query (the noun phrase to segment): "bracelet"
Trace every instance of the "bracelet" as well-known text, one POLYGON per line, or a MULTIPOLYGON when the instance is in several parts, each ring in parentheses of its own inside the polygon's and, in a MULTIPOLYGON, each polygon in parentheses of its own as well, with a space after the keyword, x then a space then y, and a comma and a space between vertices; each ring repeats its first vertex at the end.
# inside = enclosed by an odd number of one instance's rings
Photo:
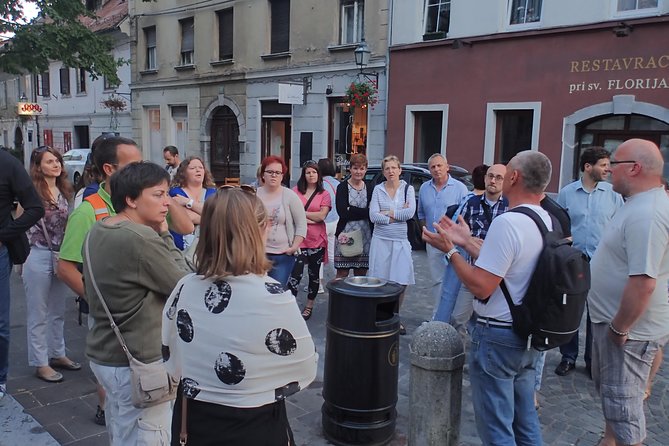
POLYGON ((611 321, 608 326, 611 331, 616 335, 622 337, 628 336, 629 335, 629 331, 622 332, 617 330, 613 325, 611 321))

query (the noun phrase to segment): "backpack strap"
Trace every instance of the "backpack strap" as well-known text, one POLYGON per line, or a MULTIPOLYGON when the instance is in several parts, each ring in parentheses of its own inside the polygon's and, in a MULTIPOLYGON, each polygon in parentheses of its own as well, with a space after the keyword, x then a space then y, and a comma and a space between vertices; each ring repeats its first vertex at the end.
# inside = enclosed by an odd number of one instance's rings
POLYGON ((86 197, 84 200, 91 204, 94 210, 96 221, 98 221, 110 215, 107 205, 103 199, 97 192, 86 197))
MULTIPOLYGON (((533 210, 527 207, 523 206, 518 206, 511 209, 507 212, 514 212, 526 215, 527 216, 532 219, 538 228, 543 238, 549 232, 547 227, 544 222, 538 214, 533 210)), ((549 212, 549 216, 553 219, 552 215, 549 212)))

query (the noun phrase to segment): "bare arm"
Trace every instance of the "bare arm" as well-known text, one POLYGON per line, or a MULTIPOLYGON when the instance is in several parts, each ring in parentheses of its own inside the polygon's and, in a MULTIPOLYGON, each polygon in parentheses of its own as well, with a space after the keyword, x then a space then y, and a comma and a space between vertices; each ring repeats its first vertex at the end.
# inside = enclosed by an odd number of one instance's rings
MULTIPOLYGON (((616 330, 620 332, 628 332, 646 311, 650 302, 650 299, 656 285, 656 279, 650 277, 645 275, 630 276, 623 291, 621 304, 611 323, 616 330)), ((609 334, 614 343, 621 345, 627 340, 627 336, 617 336, 611 330, 609 334)))
POLYGON ((170 229, 180 234, 191 234, 194 230, 194 225, 185 208, 177 203, 174 198, 170 198, 169 203, 169 223, 170 229))
POLYGON ((319 211, 315 212, 306 212, 306 216, 308 220, 310 220, 315 223, 323 222, 329 212, 330 208, 327 206, 322 206, 319 211))
POLYGON ((480 250, 483 240, 472 236, 469 227, 462 216, 460 215, 456 224, 449 218, 445 216, 441 218, 439 223, 435 223, 434 227, 437 232, 433 233, 423 229, 423 240, 444 252, 448 252, 455 244, 461 247, 474 258, 478 258, 480 250))
POLYGON ((62 281, 79 296, 84 296, 84 290, 83 277, 78 268, 78 264, 64 259, 60 259, 57 263, 57 276, 62 281))

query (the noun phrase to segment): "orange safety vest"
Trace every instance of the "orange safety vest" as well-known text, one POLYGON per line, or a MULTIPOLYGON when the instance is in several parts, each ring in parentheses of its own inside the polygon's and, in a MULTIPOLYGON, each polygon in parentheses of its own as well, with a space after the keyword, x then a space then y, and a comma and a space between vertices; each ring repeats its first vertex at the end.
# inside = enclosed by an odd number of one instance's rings
POLYGON ((103 199, 97 192, 86 197, 84 200, 90 203, 93 207, 95 214, 96 222, 110 215, 107 205, 103 199))

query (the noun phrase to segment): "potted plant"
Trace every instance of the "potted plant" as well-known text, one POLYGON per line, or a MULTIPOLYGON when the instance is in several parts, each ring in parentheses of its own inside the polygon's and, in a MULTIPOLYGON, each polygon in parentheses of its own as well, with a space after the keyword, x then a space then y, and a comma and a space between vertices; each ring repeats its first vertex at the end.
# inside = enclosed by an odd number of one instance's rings
POLYGON ((112 111, 117 113, 126 109, 127 103, 119 96, 112 95, 107 98, 101 101, 101 105, 106 108, 112 111))
POLYGON ((377 86, 372 82, 352 82, 347 89, 344 101, 350 106, 355 107, 365 108, 368 106, 373 107, 378 101, 378 93, 377 86))

